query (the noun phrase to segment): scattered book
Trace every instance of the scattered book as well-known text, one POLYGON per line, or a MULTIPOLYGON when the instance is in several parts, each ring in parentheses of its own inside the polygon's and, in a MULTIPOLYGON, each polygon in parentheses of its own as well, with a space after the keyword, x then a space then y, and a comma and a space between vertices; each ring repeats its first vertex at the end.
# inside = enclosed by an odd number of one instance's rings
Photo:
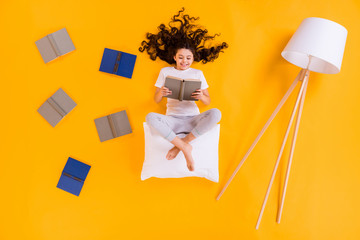
POLYGON ((85 180, 91 167, 91 166, 69 157, 67 162, 63 170, 62 174, 58 183, 57 188, 59 188, 74 195, 79 196, 85 180))
POLYGON ((165 80, 165 84, 164 86, 168 88, 173 93, 170 95, 166 96, 166 97, 179 100, 180 101, 186 100, 191 101, 198 101, 198 100, 192 97, 192 93, 201 88, 201 81, 197 79, 183 79, 171 76, 167 76, 165 80))
POLYGON ((95 119, 95 122, 99 137, 101 142, 128 134, 132 133, 132 130, 125 110, 119 112, 111 114, 107 116, 95 119))
POLYGON ((133 72, 136 59, 137 56, 135 55, 119 51, 106 48, 105 48, 102 59, 100 67, 100 71, 125 77, 131 79, 132 77, 133 72))
POLYGON ((77 104, 60 88, 60 89, 55 92, 51 97, 47 99, 45 103, 42 104, 38 110, 39 113, 54 127, 59 123, 61 119, 69 113, 77 104))
POLYGON ((57 31, 44 37, 39 40, 35 42, 39 51, 45 63, 47 63, 53 60, 74 50, 75 50, 75 47, 66 29, 64 28, 62 29, 57 31))

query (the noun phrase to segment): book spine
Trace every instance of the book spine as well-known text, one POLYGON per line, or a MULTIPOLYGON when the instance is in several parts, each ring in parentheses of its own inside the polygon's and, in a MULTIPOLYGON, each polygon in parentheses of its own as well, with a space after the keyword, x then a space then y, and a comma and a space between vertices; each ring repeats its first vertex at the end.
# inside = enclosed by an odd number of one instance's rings
POLYGON ((51 97, 46 101, 53 107, 53 109, 57 112, 58 112, 61 117, 63 117, 67 114, 55 100, 51 97))
POLYGON ((112 118, 111 114, 107 116, 109 122, 110 128, 112 132, 113 138, 116 138, 117 137, 117 133, 115 124, 112 118))
POLYGON ((54 39, 51 34, 49 35, 47 35, 47 37, 52 47, 52 48, 54 51, 57 57, 61 56, 61 54, 59 48, 58 48, 56 43, 54 39))
POLYGON ((186 81, 182 80, 181 83, 179 95, 179 101, 183 101, 184 94, 185 82, 186 81))
POLYGON ((80 182, 84 182, 82 179, 75 177, 65 172, 63 172, 63 176, 64 175, 73 179, 80 182))
POLYGON ((118 52, 116 60, 113 71, 113 74, 116 74, 118 70, 119 65, 122 53, 120 52, 118 52))

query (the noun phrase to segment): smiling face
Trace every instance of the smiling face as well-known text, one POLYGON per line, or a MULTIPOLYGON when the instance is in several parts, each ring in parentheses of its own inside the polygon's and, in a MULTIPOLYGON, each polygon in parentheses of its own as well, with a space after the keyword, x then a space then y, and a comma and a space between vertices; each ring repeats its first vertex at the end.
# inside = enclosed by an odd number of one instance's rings
POLYGON ((175 68, 178 70, 185 70, 189 68, 190 68, 191 64, 193 63, 194 59, 193 53, 189 49, 181 48, 180 50, 179 48, 174 58, 175 62, 176 60, 176 64, 175 68))

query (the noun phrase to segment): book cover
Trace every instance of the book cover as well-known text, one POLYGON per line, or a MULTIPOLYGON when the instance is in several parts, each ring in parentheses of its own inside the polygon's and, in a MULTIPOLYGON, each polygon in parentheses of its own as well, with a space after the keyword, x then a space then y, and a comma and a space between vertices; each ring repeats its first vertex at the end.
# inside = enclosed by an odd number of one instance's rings
POLYGON ((67 162, 64 168, 58 183, 57 187, 61 189, 77 196, 79 196, 91 166, 69 157, 67 162))
POLYGON ((196 79, 183 79, 171 76, 167 76, 165 80, 165 87, 172 91, 172 94, 167 96, 166 97, 179 100, 180 101, 186 100, 189 101, 198 101, 198 100, 192 97, 192 93, 201 88, 201 81, 196 79))
POLYGON ((43 103, 37 111, 39 112, 41 116, 42 116, 49 122, 51 126, 55 127, 61 120, 64 117, 77 105, 64 91, 60 88, 49 98, 43 103))
POLYGON ((111 49, 105 48, 104 51, 99 71, 100 71, 121 76, 128 78, 132 78, 134 68, 137 56, 132 54, 127 53, 111 49))
POLYGON ((193 80, 187 79, 189 80, 184 80, 184 87, 182 100, 194 101, 198 101, 198 99, 195 99, 191 96, 196 90, 201 88, 201 81, 199 80, 193 80))
POLYGON ((47 63, 53 60, 74 50, 75 50, 75 47, 65 27, 62 29, 57 31, 44 37, 37 41, 35 43, 45 63, 47 63))
POLYGON ((132 131, 128 117, 125 110, 99 118, 95 119, 95 122, 99 137, 101 142, 128 134, 132 133, 132 131))

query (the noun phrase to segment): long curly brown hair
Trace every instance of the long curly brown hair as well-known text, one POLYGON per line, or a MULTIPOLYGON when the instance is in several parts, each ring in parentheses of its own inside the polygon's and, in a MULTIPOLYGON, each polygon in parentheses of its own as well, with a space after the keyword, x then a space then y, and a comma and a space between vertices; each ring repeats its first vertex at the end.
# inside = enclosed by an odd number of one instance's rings
POLYGON ((203 63, 212 62, 218 58, 220 52, 223 52, 223 49, 228 48, 228 44, 225 42, 211 46, 208 46, 210 40, 212 40, 220 34, 216 34, 212 36, 208 34, 208 30, 195 24, 195 23, 199 18, 191 17, 187 14, 184 14, 185 9, 183 7, 178 13, 172 17, 168 25, 162 24, 158 27, 159 32, 157 34, 147 33, 146 37, 148 41, 142 41, 139 51, 142 52, 146 51, 150 56, 150 59, 155 61, 158 57, 162 60, 170 64, 175 64, 174 56, 176 55, 178 49, 184 48, 192 51, 194 57, 194 61, 203 63))

